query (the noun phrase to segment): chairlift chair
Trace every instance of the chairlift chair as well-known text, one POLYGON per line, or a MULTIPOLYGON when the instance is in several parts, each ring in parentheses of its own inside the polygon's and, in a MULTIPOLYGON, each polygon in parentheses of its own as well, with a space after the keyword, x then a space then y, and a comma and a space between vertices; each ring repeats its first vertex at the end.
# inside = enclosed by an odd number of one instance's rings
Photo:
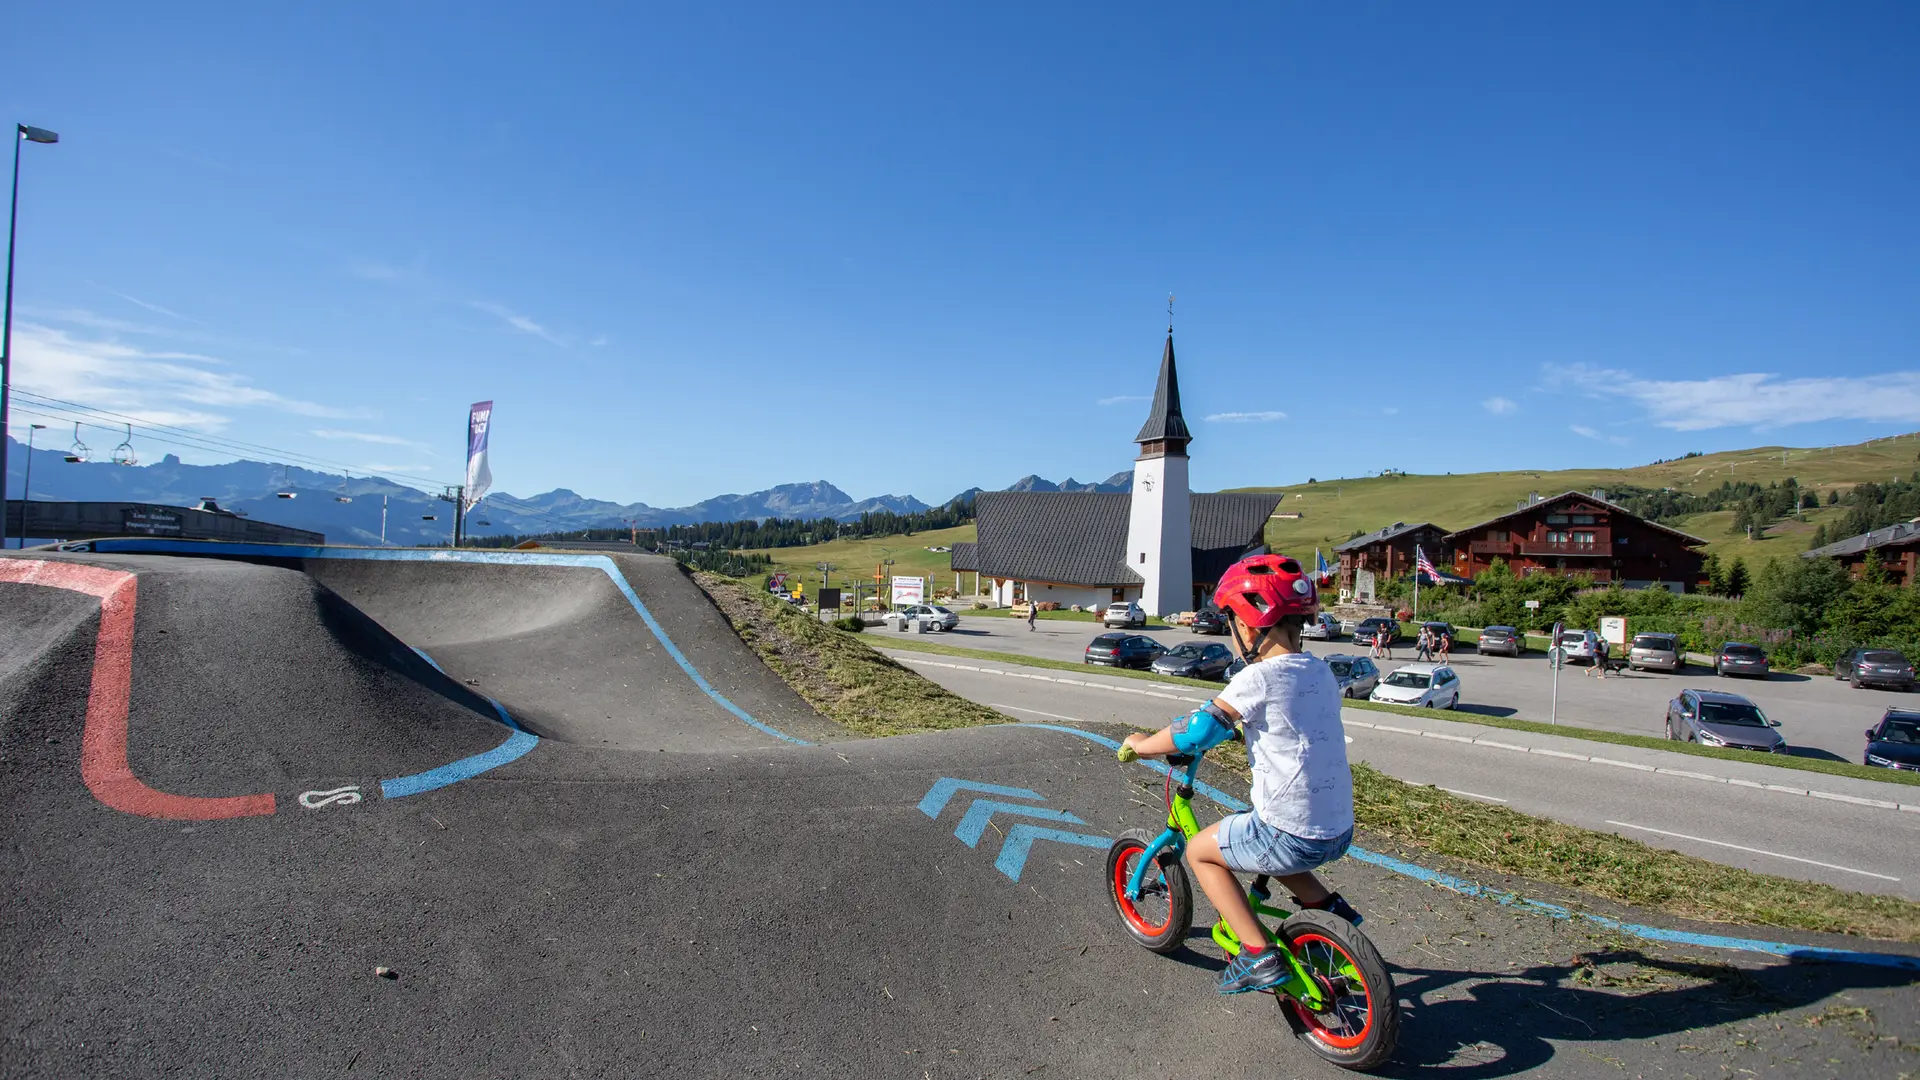
POLYGON ((138 464, 138 460, 131 442, 131 426, 129 422, 126 427, 126 439, 112 450, 110 457, 114 464, 126 466, 134 466, 138 464))
POLYGON ((424 514, 420 519, 424 521, 437 521, 437 515, 433 514, 424 514))
POLYGON ((291 490, 290 470, 290 466, 283 465, 283 485, 289 490, 283 490, 276 492, 277 497, 283 499, 293 499, 297 497, 297 492, 291 490))
POLYGON ((350 475, 344 477, 341 483, 339 492, 334 498, 337 503, 351 503, 354 499, 346 493, 346 485, 350 475))
POLYGON ((80 424, 76 421, 74 442, 65 457, 65 461, 69 463, 85 463, 89 461, 91 452, 90 448, 81 441, 79 432, 80 424))

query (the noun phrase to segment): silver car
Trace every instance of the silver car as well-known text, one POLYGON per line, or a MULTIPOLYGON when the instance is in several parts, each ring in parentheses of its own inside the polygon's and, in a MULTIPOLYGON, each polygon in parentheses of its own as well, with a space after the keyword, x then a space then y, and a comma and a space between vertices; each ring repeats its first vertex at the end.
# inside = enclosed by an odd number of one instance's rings
POLYGON ((1337 655, 1325 658, 1335 677, 1345 698, 1367 698, 1378 684, 1380 677, 1379 669, 1369 658, 1357 656, 1337 655))
POLYGON ((1148 616, 1143 607, 1135 601, 1124 601, 1110 605, 1102 615, 1102 622, 1105 627, 1138 628, 1145 628, 1148 616))
POLYGON ((953 611, 942 606, 921 604, 907 607, 900 611, 900 615, 910 619, 923 619, 948 631, 956 629, 959 622, 959 615, 953 611))
POLYGON ((1671 673, 1679 671, 1682 667, 1680 646, 1677 635, 1666 633, 1642 633, 1634 636, 1627 658, 1629 666, 1637 670, 1657 670, 1671 673))
POLYGON ((1323 612, 1306 622, 1302 631, 1302 637, 1306 639, 1327 641, 1337 639, 1341 634, 1341 624, 1333 614, 1323 612))
POLYGON ((1709 690, 1687 689, 1670 702, 1666 722, 1667 735, 1671 739, 1694 742, 1705 745, 1772 753, 1787 753, 1787 742, 1775 729, 1780 726, 1778 721, 1770 720, 1754 703, 1739 695, 1709 690))

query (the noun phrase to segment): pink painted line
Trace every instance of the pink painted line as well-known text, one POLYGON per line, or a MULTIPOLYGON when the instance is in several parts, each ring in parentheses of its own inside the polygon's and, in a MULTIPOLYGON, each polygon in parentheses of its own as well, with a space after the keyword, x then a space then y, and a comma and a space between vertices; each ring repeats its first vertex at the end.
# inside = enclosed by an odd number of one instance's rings
POLYGON ((101 803, 116 810, 145 817, 178 820, 212 820, 274 814, 276 797, 271 793, 230 797, 202 797, 171 794, 150 787, 133 774, 128 757, 128 728, 134 619, 137 591, 135 574, 77 563, 0 558, 0 581, 62 589, 94 596, 102 603, 81 753, 82 781, 101 803))

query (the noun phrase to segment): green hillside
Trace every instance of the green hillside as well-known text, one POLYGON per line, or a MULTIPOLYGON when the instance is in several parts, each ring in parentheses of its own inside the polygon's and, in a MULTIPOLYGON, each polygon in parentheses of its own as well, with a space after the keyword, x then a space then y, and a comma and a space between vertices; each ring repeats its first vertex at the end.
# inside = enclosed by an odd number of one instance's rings
MULTIPOLYGON (((1301 513, 1300 519, 1275 519, 1268 524, 1267 540, 1277 550, 1309 557, 1316 546, 1333 562, 1332 548, 1357 530, 1372 531, 1396 522, 1430 521, 1449 530, 1465 528, 1503 513, 1534 491, 1546 497, 1570 490, 1634 486, 1704 492, 1730 480, 1770 483, 1796 477, 1803 488, 1820 493, 1864 482, 1908 477, 1920 466, 1920 433, 1831 448, 1759 447, 1624 469, 1496 472, 1446 475, 1401 474, 1239 490, 1284 493, 1280 513, 1301 513)), ((1807 524, 1783 520, 1752 541, 1731 535, 1732 512, 1703 513, 1671 523, 1709 542, 1707 550, 1728 557, 1762 558, 1801 552, 1820 522, 1834 523, 1843 515, 1836 510, 1809 511, 1807 524)))
MULTIPOLYGON (((1731 479, 1771 484, 1795 476, 1802 487, 1824 495, 1832 489, 1909 476, 1920 466, 1920 433, 1831 448, 1759 447, 1625 469, 1497 472, 1449 475, 1402 474, 1240 490, 1284 493, 1280 513, 1301 513, 1299 520, 1277 518, 1268 524, 1267 541, 1276 550, 1308 557, 1317 546, 1334 562, 1332 549, 1357 530, 1371 531, 1398 521, 1431 521, 1450 530, 1464 528, 1505 512, 1533 491, 1548 496, 1571 490, 1632 486, 1705 492, 1731 479)), ((781 570, 804 573, 810 592, 821 579, 814 565, 825 560, 839 565, 835 581, 850 581, 850 573, 869 579, 881 558, 895 558, 894 573, 931 576, 936 586, 953 585, 947 554, 925 550, 976 538, 973 525, 903 536, 840 541, 806 547, 761 549, 781 570)), ((1844 515, 1843 507, 1807 511, 1807 523, 1784 519, 1753 540, 1732 534, 1732 511, 1704 512, 1671 523, 1709 542, 1707 550, 1727 558, 1741 556, 1750 563, 1777 555, 1794 555, 1805 549, 1815 529, 1824 522, 1831 532, 1844 515)))

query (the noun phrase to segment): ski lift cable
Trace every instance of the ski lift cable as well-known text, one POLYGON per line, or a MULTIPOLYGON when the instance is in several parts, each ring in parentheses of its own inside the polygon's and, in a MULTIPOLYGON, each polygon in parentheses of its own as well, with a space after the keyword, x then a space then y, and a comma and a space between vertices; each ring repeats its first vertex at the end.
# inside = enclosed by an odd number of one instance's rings
POLYGON ((126 426, 126 438, 111 451, 110 459, 114 464, 126 466, 134 466, 138 464, 138 460, 131 442, 132 436, 132 427, 130 421, 126 426))
MULTIPOLYGON (((262 453, 295 461, 309 467, 348 469, 344 463, 314 457, 274 447, 221 438, 171 426, 137 421, 123 421, 129 429, 139 428, 145 438, 162 444, 221 453, 262 453)), ((79 438, 79 427, 88 422, 99 424, 98 416, 124 417, 124 414, 16 389, 14 393, 42 407, 33 409, 27 401, 16 402, 15 412, 75 424, 75 449, 90 455, 91 451, 79 438), (73 420, 76 414, 83 416, 83 420, 73 420)), ((558 516, 547 510, 495 493, 489 493, 488 499, 523 516, 542 520, 561 530, 578 529, 578 523, 558 516)), ((416 484, 445 486, 429 478, 382 470, 363 470, 369 474, 416 484)))
POLYGON ((71 463, 83 463, 89 460, 91 450, 80 438, 80 423, 76 421, 74 427, 74 441, 67 454, 65 460, 71 463))

